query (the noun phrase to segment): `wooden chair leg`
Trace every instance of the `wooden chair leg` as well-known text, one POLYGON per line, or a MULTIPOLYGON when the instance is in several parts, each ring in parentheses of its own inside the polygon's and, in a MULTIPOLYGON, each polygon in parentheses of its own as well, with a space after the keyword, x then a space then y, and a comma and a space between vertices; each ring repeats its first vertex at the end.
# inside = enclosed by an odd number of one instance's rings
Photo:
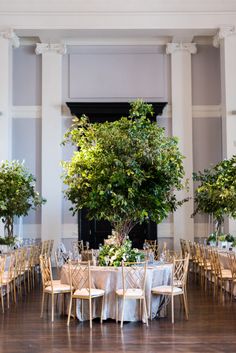
POLYGON ((71 325, 70 324, 70 318, 71 314, 72 302, 73 301, 72 296, 70 297, 69 308, 68 313, 67 326, 71 325))
POLYGON ((149 313, 150 319, 152 322, 152 294, 151 292, 150 299, 150 306, 149 313))
POLYGON ((149 326, 148 321, 148 316, 147 309, 146 300, 144 296, 143 301, 144 310, 146 318, 146 322, 147 328, 149 326))
POLYGON ((90 297, 89 302, 89 316, 90 326, 90 330, 92 327, 92 300, 90 297))
POLYGON ((51 321, 54 322, 54 294, 52 294, 51 297, 51 317, 52 315, 51 321))
POLYGON ((171 321, 173 325, 174 323, 174 297, 172 294, 171 299, 171 321))
POLYGON ((116 324, 118 321, 118 310, 119 302, 119 298, 116 294, 116 324))
POLYGON ((3 289, 1 286, 1 295, 2 309, 2 313, 4 313, 4 300, 3 293, 3 289))
POLYGON ((102 296, 102 300, 101 315, 100 322, 102 325, 103 320, 103 316, 104 306, 105 296, 102 296))
POLYGON ((121 326, 120 324, 121 328, 123 328, 123 324, 124 314, 125 298, 124 296, 122 299, 122 307, 121 322, 121 326))
POLYGON ((9 310, 10 302, 10 297, 9 299, 10 295, 10 287, 8 282, 7 284, 7 288, 6 286, 7 294, 7 307, 9 310))
POLYGON ((187 299, 185 293, 186 292, 183 292, 183 296, 184 306, 186 319, 188 320, 189 316, 188 315, 188 308, 187 299))
POLYGON ((43 292, 42 296, 41 309, 41 313, 40 317, 42 318, 43 316, 44 302, 45 293, 43 292))

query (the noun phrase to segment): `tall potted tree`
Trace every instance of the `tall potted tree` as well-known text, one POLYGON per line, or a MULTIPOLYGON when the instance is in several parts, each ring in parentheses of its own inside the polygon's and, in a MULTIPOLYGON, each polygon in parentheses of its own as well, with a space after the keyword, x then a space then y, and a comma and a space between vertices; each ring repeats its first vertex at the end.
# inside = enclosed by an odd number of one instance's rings
POLYGON ((217 235, 219 236, 222 231, 222 226, 224 222, 224 216, 236 218, 236 156, 233 156, 231 159, 223 160, 211 169, 206 169, 202 172, 194 173, 192 178, 199 183, 199 184, 195 192, 195 206, 196 204, 194 215, 198 213, 212 214, 215 222, 217 235))
POLYGON ((159 223, 171 212, 175 210, 184 200, 178 201, 173 190, 178 190, 184 187, 182 180, 184 173, 182 161, 183 157, 179 151, 177 138, 165 136, 164 128, 159 127, 157 123, 150 121, 149 116, 153 115, 152 106, 138 100, 131 104, 130 115, 113 122, 97 123, 91 124, 86 116, 74 119, 73 124, 65 135, 64 143, 71 143, 77 147, 70 161, 63 162, 64 174, 64 182, 67 186, 65 193, 67 198, 74 204, 71 209, 74 213, 83 208, 88 209, 88 216, 92 219, 101 219, 110 221, 117 235, 117 240, 121 245, 125 238, 136 224, 148 220, 152 220, 159 223))
POLYGON ((35 191, 35 183, 36 179, 34 177, 26 168, 23 163, 16 161, 5 161, 0 164, 0 216, 1 220, 4 224, 4 230, 5 240, 0 240, 6 244, 10 244, 14 243, 14 216, 27 216, 30 209, 35 209, 44 203, 46 200, 41 197, 37 191, 35 191))

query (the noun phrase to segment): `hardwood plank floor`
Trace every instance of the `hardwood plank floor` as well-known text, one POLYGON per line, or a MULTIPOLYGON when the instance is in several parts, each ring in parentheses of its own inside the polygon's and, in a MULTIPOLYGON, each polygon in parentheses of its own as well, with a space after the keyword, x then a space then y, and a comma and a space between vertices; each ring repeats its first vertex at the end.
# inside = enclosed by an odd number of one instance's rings
POLYGON ((144 323, 125 323, 123 330, 113 321, 104 322, 102 326, 98 321, 94 321, 93 328, 90 332, 88 322, 81 323, 76 320, 71 319, 71 326, 67 329, 66 322, 66 317, 56 315, 54 324, 50 323, 50 315, 45 314, 43 319, 40 319, 40 307, 41 291, 37 288, 15 307, 11 306, 10 310, 6 310, 5 314, 0 314, 0 353, 48 353, 78 352, 82 353, 101 352, 111 353, 130 352, 146 352, 150 353, 159 352, 167 353, 180 352, 192 353, 231 352, 236 352, 236 300, 231 304, 228 298, 224 305, 213 299, 212 295, 206 294, 192 282, 189 289, 190 320, 186 321, 178 306, 178 298, 176 298, 175 325, 171 324, 169 317, 151 321, 148 329, 144 323))

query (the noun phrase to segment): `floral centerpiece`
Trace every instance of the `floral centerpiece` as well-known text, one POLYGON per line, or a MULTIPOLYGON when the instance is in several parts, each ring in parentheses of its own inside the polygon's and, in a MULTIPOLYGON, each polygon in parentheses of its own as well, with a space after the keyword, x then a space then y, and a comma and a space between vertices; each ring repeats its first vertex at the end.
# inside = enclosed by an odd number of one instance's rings
POLYGON ((117 267, 122 265, 122 261, 127 262, 135 262, 144 260, 144 254, 137 249, 132 247, 132 241, 127 237, 120 243, 119 239, 119 235, 113 231, 112 235, 106 239, 105 243, 100 249, 98 260, 100 266, 113 266, 117 267))

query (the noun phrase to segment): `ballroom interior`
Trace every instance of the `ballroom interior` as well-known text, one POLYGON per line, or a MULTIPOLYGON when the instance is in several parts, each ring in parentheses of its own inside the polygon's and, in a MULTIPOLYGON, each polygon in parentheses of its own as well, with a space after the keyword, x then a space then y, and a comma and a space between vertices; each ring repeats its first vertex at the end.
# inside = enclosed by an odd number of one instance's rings
MULTIPOLYGON (((184 0, 108 1, 60 0, 56 1, 0 0, 0 161, 15 160, 22 162, 36 178, 36 188, 47 201, 41 208, 15 220, 14 228, 17 236, 27 245, 52 241, 51 256, 62 243, 69 253, 73 252, 73 242, 81 241, 100 244, 103 238, 96 239, 96 225, 87 222, 82 213, 72 215, 70 202, 65 198, 61 161, 68 161, 77 150, 75 146, 62 144, 64 134, 71 125, 74 115, 91 114, 92 121, 100 108, 99 117, 103 114, 112 119, 105 110, 117 106, 121 115, 123 105, 139 98, 160 108, 154 118, 159 126, 164 128, 166 136, 178 138, 180 151, 185 156, 183 163, 189 190, 178 190, 178 197, 182 199, 188 197, 188 201, 158 224, 145 228, 142 237, 157 241, 159 249, 166 247, 171 251, 181 251, 181 241, 203 244, 213 229, 210 217, 206 214, 191 216, 194 212, 194 192, 197 185, 192 179, 192 174, 210 168, 225 159, 229 159, 236 154, 236 69, 236 1, 207 0, 203 1, 184 0)), ((115 352, 152 352, 160 348, 160 352, 231 352, 235 343, 234 330, 236 326, 235 313, 235 299, 224 293, 221 299, 221 291, 229 291, 225 285, 217 289, 214 281, 210 284, 207 267, 190 253, 190 273, 188 277, 189 322, 184 319, 181 301, 176 300, 175 325, 171 325, 170 312, 162 319, 149 321, 149 327, 142 323, 124 324, 123 332, 115 323, 113 314, 103 314, 109 321, 102 324, 96 318, 91 331, 87 321, 78 324, 71 318, 70 327, 66 326, 66 319, 55 314, 55 320, 51 322, 50 311, 40 320, 41 289, 39 284, 25 295, 24 291, 16 306, 11 304, 0 320, 2 328, 2 352, 72 352, 76 349, 82 352, 110 352, 113 344, 115 352), (23 319, 22 328, 16 328, 19 324, 20 315, 23 319), (17 332, 15 338, 12 329, 17 332)), ((224 232, 236 236, 236 220, 225 218, 224 232)), ((53 272, 56 276, 56 261, 52 255, 53 272)), ((0 229, 2 235, 4 230, 1 222, 0 229)))

